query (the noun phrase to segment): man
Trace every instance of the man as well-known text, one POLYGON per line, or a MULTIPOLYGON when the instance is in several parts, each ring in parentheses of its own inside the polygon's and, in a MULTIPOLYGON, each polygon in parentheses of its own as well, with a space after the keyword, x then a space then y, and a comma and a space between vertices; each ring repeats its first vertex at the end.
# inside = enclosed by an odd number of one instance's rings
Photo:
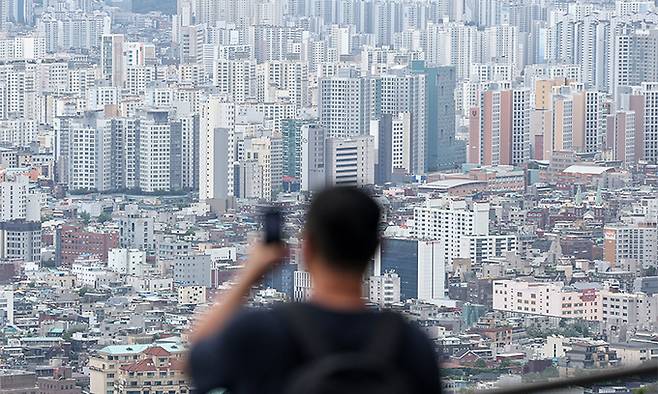
MULTIPOLYGON (((378 231, 380 216, 379 206, 366 194, 355 188, 332 188, 319 193, 312 202, 307 216, 302 245, 303 262, 311 277, 313 287, 310 302, 301 306, 304 315, 316 330, 311 334, 331 345, 332 352, 360 352, 370 342, 383 314, 366 308, 362 295, 362 279, 379 243, 378 231)), ((297 334, 283 309, 245 311, 240 309, 249 290, 273 267, 284 258, 286 251, 282 245, 255 245, 236 284, 200 321, 191 336, 192 346, 189 362, 189 368, 198 392, 207 392, 216 388, 223 388, 234 394, 269 393, 283 393, 294 373, 310 362, 305 356, 297 334)), ((432 344, 420 329, 400 319, 399 337, 392 351, 392 367, 405 378, 411 393, 436 393, 440 392, 438 364, 432 344)))

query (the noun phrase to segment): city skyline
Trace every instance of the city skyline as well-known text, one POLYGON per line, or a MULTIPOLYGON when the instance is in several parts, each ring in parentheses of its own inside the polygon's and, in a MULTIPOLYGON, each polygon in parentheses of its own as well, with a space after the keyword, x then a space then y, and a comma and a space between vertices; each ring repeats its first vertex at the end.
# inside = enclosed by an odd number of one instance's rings
MULTIPOLYGON (((363 302, 372 309, 392 308, 423 327, 438 352, 445 392, 485 389, 573 375, 574 371, 636 365, 658 357, 658 0, 93 0, 0 0, 0 394, 11 381, 17 393, 72 394, 190 393, 194 389, 183 368, 190 326, 243 267, 250 245, 261 236, 261 212, 272 205, 283 211, 290 256, 249 293, 249 305, 256 308, 309 300, 314 288, 301 249, 306 207, 315 193, 332 185, 364 188, 381 206, 381 242, 363 281, 363 302)), ((637 378, 618 390, 657 387, 637 378)))

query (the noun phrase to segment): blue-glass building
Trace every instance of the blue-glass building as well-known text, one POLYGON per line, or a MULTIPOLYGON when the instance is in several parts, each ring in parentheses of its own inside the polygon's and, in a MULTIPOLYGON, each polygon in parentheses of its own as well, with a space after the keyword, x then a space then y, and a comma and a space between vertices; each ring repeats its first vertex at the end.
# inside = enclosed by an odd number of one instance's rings
POLYGON ((281 264, 267 274, 263 279, 263 285, 274 289, 287 295, 290 300, 292 300, 294 291, 294 272, 298 269, 298 265, 295 263, 286 262, 286 263, 281 264))
POLYGON ((425 166, 428 172, 446 169, 457 168, 466 161, 466 148, 464 142, 455 139, 456 130, 455 115, 455 104, 454 93, 456 86, 456 74, 454 66, 427 66, 424 60, 419 60, 411 62, 411 72, 425 74, 426 112, 425 166))
POLYGON ((381 246, 381 272, 394 271, 400 276, 400 296, 401 300, 418 298, 418 241, 411 239, 384 239, 381 246))

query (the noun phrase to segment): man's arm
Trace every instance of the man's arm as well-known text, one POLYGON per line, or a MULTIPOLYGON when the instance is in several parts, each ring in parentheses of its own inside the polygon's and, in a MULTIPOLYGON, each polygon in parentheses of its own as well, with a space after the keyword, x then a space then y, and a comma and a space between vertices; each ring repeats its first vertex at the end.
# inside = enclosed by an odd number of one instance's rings
POLYGON ((200 319, 193 329, 190 335, 191 344, 193 345, 217 333, 223 329, 225 325, 235 314, 241 307, 252 286, 259 282, 263 275, 282 260, 286 256, 287 248, 282 244, 265 244, 259 243, 252 248, 249 258, 244 268, 238 276, 236 284, 230 289, 219 297, 215 305, 200 319))

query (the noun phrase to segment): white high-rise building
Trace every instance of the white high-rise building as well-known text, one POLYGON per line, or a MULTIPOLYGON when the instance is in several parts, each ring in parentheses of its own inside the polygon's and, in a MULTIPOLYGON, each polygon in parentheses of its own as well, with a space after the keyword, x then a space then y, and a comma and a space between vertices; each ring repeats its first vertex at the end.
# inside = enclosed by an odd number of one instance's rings
POLYGON ((440 242, 444 256, 444 261, 450 266, 454 258, 461 257, 462 238, 466 236, 489 236, 489 213, 490 207, 488 203, 469 202, 461 200, 446 199, 437 200, 428 200, 425 206, 414 208, 414 227, 416 237, 421 240, 435 240, 440 242))
POLYGON ((122 86, 124 81, 124 62, 123 57, 124 35, 120 34, 103 34, 101 42, 101 67, 102 77, 114 86, 122 86))
POLYGON ((272 161, 272 140, 267 137, 245 139, 244 154, 244 160, 240 162, 240 198, 252 198, 270 200, 272 196, 272 175, 273 170, 272 161))
POLYGON ((316 123, 301 126, 301 147, 300 151, 301 159, 301 175, 300 186, 302 191, 313 191, 322 189, 325 184, 325 136, 324 129, 316 123))
POLYGON ((62 12, 49 12, 40 16, 37 22, 37 30, 45 39, 45 44, 47 52, 52 53, 68 50, 90 49, 101 46, 102 36, 111 33, 111 24, 112 20, 110 15, 104 12, 88 13, 62 12))
POLYGON ((640 86, 632 88, 630 94, 624 96, 622 101, 625 108, 635 113, 634 120, 635 120, 634 129, 635 133, 634 146, 635 160, 645 160, 651 163, 658 163, 658 83, 645 82, 640 86))
POLYGON ((364 79, 360 77, 352 70, 341 70, 337 75, 320 80, 319 95, 319 107, 320 123, 324 127, 328 137, 343 138, 365 134, 367 117, 364 110, 365 106, 364 79))
POLYGON ((298 110, 308 105, 308 68, 307 64, 303 62, 283 61, 273 61, 257 65, 257 89, 259 102, 273 102, 280 98, 289 98, 298 110))
POLYGON ((182 63, 201 63, 203 59, 203 46, 206 40, 205 37, 206 34, 205 25, 191 25, 181 27, 179 33, 180 61, 182 63))
POLYGON ((152 66, 127 66, 125 70, 126 79, 124 85, 131 95, 145 95, 147 85, 156 80, 156 69, 152 66))
POLYGON ((217 96, 210 96, 203 108, 203 113, 201 117, 199 152, 199 172, 200 200, 219 199, 226 199, 230 196, 234 196, 234 167, 236 160, 235 138, 234 133, 236 104, 228 102, 217 96))
POLYGON ((352 47, 351 43, 352 39, 353 32, 351 26, 346 26, 332 25, 331 30, 329 34, 329 40, 331 48, 335 48, 338 56, 341 56, 350 54, 352 47))
POLYGON ((642 13, 655 11, 656 5, 654 1, 650 0, 617 0, 615 3, 615 13, 620 16, 632 15, 642 13))
POLYGON ((41 221, 41 216, 42 194, 30 187, 28 176, 19 175, 11 179, 7 179, 0 183, 0 221, 26 220, 27 221, 41 221))
POLYGON ((481 264, 486 259, 493 257, 497 257, 504 256, 508 253, 515 253, 517 250, 517 239, 516 235, 464 235, 461 240, 460 258, 469 258, 473 264, 481 264))
POLYGON ((14 325, 14 292, 12 287, 8 286, 0 291, 0 313, 3 315, 0 315, 0 321, 4 321, 8 325, 14 325))
POLYGON ((483 40, 484 62, 491 62, 509 65, 513 67, 514 72, 518 75, 523 68, 524 64, 521 60, 523 57, 520 52, 518 27, 503 24, 486 28, 484 32, 483 40))
POLYGON ((176 129, 180 128, 180 150, 180 188, 186 190, 194 190, 198 188, 199 184, 199 143, 200 123, 199 116, 195 114, 188 114, 190 115, 180 116, 172 123, 172 129, 176 129))
POLYGON ((645 82, 658 82, 658 70, 655 66, 658 62, 658 28, 638 28, 633 24, 618 26, 615 31, 612 64, 609 74, 611 81, 609 85, 609 91, 613 93, 615 99, 619 99, 625 88, 639 85, 645 82))
POLYGON ((85 191, 106 191, 110 189, 111 185, 110 181, 111 143, 111 135, 105 127, 94 128, 88 127, 75 127, 71 130, 69 152, 69 165, 68 184, 70 190, 85 191))
POLYGON ((426 168, 426 137, 427 133, 426 116, 426 107, 425 74, 389 74, 380 76, 381 96, 375 99, 381 103, 381 113, 397 116, 401 113, 409 113, 410 134, 409 139, 411 143, 410 160, 411 166, 410 173, 423 174, 426 168))
POLYGON ((372 136, 361 136, 363 137, 343 138, 330 138, 326 140, 325 161, 325 176, 327 185, 338 186, 361 186, 374 184, 374 171, 375 157, 374 140, 372 136))
POLYGON ((252 60, 220 60, 216 61, 214 69, 213 80, 213 85, 218 88, 220 94, 228 95, 229 98, 236 103, 243 103, 249 99, 256 97, 256 62, 252 60))
POLYGON ((169 111, 159 111, 153 110, 146 113, 144 118, 141 119, 139 129, 139 187, 141 191, 148 192, 169 191, 171 187, 170 168, 171 170, 171 132, 169 120, 169 111))
MULTIPOLYGON (((221 20, 226 20, 227 4, 227 0, 191 0, 191 8, 193 11, 197 23, 204 23, 211 27, 221 20)), ((179 4, 179 10, 181 6, 181 3, 185 3, 181 1, 179 4)))
POLYGON ((392 118, 392 122, 391 129, 392 133, 391 144, 392 165, 391 172, 401 171, 407 174, 411 173, 413 168, 412 157, 412 146, 411 141, 412 137, 411 124, 411 114, 407 112, 402 112, 392 118))
POLYGON ((582 72, 582 78, 580 81, 587 85, 602 91, 607 91, 608 87, 608 72, 611 59, 611 53, 612 47, 611 42, 610 25, 609 21, 600 19, 594 16, 588 16, 580 20, 574 21, 575 25, 574 32, 574 63, 580 65, 582 72))
POLYGON ((91 110, 99 110, 104 109, 108 105, 116 105, 118 102, 120 89, 114 86, 97 86, 87 91, 87 108, 91 110))
POLYGON ((440 241, 434 241, 418 240, 418 299, 430 302, 432 301, 444 299, 446 295, 446 268, 450 262, 446 258, 445 248, 440 241))

